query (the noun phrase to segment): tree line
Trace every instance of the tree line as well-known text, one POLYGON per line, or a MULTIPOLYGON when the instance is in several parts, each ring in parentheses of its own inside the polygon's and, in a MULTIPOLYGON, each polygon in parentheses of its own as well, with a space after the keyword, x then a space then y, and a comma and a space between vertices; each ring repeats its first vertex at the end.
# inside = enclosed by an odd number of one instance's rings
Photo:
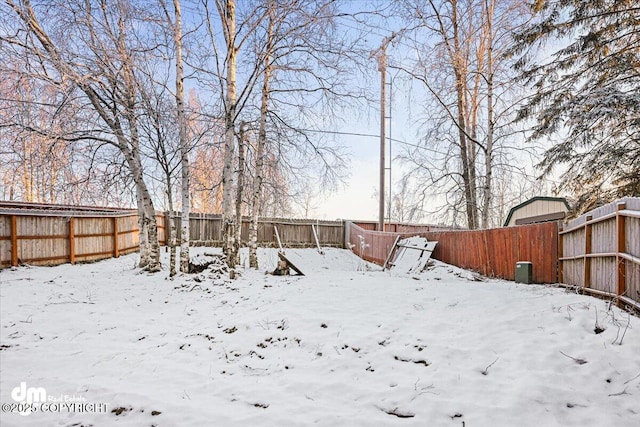
MULTIPOLYGON (((251 264, 256 266, 257 218, 263 212, 281 213, 291 186, 319 179, 329 185, 339 178, 345 161, 339 149, 301 131, 318 110, 337 110, 346 97, 358 98, 357 64, 348 58, 358 54, 358 41, 341 38, 333 29, 337 9, 331 1, 302 0, 243 2, 224 0, 196 2, 115 0, 27 1, 6 0, 3 6, 2 53, 8 60, 3 66, 3 144, 15 155, 7 161, 21 166, 22 176, 17 177, 27 200, 47 200, 84 201, 89 193, 102 202, 120 201, 125 189, 133 189, 140 220, 141 267, 156 272, 160 267, 155 209, 159 188, 170 212, 179 205, 183 219, 179 233, 171 223, 170 240, 174 249, 180 235, 180 270, 187 271, 189 257, 189 209, 195 205, 219 208, 223 215, 224 249, 230 265, 236 266, 242 215, 250 214, 251 264), (184 83, 189 81, 194 82, 189 91, 184 83)), ((174 250, 170 270, 175 272, 174 250)))

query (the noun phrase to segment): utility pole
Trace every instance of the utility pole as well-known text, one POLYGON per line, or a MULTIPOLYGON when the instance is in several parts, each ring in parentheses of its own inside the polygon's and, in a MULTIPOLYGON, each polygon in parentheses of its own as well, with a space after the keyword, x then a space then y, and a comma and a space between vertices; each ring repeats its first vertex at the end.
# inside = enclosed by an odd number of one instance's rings
POLYGON ((386 121, 386 68, 387 62, 386 49, 391 40, 396 36, 395 32, 384 39, 379 49, 372 52, 371 57, 376 56, 378 60, 378 70, 381 74, 380 116, 380 179, 379 202, 379 212, 378 231, 384 231, 385 193, 385 141, 386 137, 385 133, 386 129, 385 125, 386 121))

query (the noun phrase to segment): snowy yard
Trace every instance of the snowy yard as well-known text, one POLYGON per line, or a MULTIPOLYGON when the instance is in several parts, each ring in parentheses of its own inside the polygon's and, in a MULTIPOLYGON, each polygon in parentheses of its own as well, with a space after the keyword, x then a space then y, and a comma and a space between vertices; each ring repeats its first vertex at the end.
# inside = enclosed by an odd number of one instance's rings
MULTIPOLYGON (((306 277, 274 277, 263 272, 276 266, 276 251, 261 251, 262 272, 245 270, 234 282, 202 276, 181 276, 170 282, 165 272, 154 275, 140 274, 134 267, 136 254, 88 265, 50 267, 24 267, 0 272, 0 397, 3 404, 14 403, 11 391, 25 381, 27 387, 43 387, 49 399, 69 397, 109 408, 101 413, 36 412, 28 415, 1 413, 1 426, 112 426, 291 426, 308 425, 333 426, 640 426, 640 320, 610 306, 604 301, 554 288, 492 280, 476 281, 470 273, 437 263, 418 276, 379 271, 346 251, 332 249, 323 256, 312 250, 290 250, 286 253, 306 273, 306 277)), ((193 252, 212 252, 201 247, 193 252)))

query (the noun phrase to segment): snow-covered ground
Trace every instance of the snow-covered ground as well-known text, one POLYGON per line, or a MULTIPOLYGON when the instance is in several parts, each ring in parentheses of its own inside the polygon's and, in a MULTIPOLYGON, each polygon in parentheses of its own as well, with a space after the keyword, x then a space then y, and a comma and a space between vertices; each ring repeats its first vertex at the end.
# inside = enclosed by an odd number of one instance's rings
POLYGON ((8 411, 22 391, 44 388, 48 403, 29 415, 2 412, 1 426, 113 426, 302 426, 640 426, 640 321, 603 301, 556 288, 491 280, 477 282, 472 274, 437 262, 421 275, 382 272, 346 251, 328 248, 323 256, 312 250, 288 250, 286 255, 306 273, 305 277, 264 275, 265 270, 275 268, 277 257, 274 249, 260 252, 262 272, 244 270, 234 282, 209 277, 210 273, 167 280, 167 272, 147 276, 134 268, 136 254, 86 265, 12 269, 0 272, 0 400, 8 411), (76 407, 55 406, 54 400, 76 400, 76 407), (69 413, 73 408, 89 412, 69 413))

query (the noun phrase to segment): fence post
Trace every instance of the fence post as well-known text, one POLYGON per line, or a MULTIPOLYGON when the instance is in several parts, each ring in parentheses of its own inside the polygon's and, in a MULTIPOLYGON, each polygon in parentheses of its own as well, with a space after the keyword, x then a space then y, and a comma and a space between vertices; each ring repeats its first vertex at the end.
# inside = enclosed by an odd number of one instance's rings
POLYGON ((69 259, 71 264, 75 264, 75 224, 74 217, 70 217, 69 220, 69 229, 68 233, 69 245, 69 259))
POLYGON ((616 217, 617 239, 617 252, 616 256, 617 266, 617 287, 616 285, 617 295, 623 295, 626 290, 626 259, 621 257, 621 253, 626 253, 625 216, 621 214, 621 211, 626 209, 626 203, 622 202, 617 205, 616 217))
POLYGON ((114 258, 120 257, 119 256, 119 249, 118 245, 119 241, 118 236, 119 231, 118 228, 118 217, 114 216, 113 219, 113 254, 114 258))
POLYGON ((349 243, 350 245, 350 233, 351 221, 344 220, 343 223, 344 238, 343 243, 343 247, 344 249, 348 249, 350 248, 349 243))
POLYGON ((592 224, 588 223, 594 218, 590 215, 586 217, 585 228, 585 243, 584 266, 584 274, 583 287, 588 288, 591 286, 591 259, 589 256, 592 251, 592 224))
POLYGON ((168 211, 165 211, 163 216, 164 230, 164 245, 168 247, 170 242, 170 222, 169 215, 172 214, 168 211))
POLYGON ((562 232, 564 228, 562 225, 559 225, 558 230, 558 264, 557 279, 559 283, 563 283, 564 278, 563 275, 563 259, 564 255, 563 236, 562 232))
POLYGON ((16 215, 12 215, 10 218, 11 242, 11 265, 15 267, 18 266, 18 258, 17 225, 17 219, 16 215))

